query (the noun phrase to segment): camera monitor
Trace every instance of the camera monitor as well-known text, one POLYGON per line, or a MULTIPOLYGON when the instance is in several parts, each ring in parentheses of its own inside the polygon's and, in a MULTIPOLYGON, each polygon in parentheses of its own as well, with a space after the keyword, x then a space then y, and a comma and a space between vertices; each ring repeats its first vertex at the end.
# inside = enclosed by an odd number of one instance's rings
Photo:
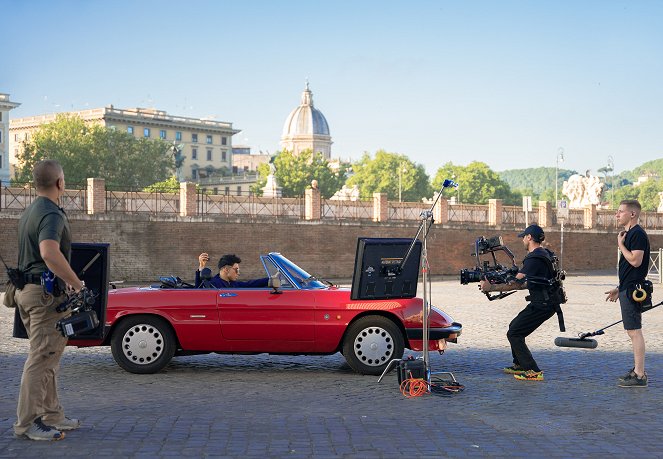
POLYGON ((397 238, 359 238, 358 240, 351 292, 351 300, 406 298, 416 297, 422 243, 418 240, 412 245, 413 239, 397 238), (412 250, 404 264, 402 263, 411 246, 412 250))
MULTIPOLYGON (((71 250, 71 260, 70 264, 73 270, 85 283, 86 287, 93 290, 97 295, 92 308, 96 313, 99 323, 95 329, 71 336, 70 339, 98 339, 103 338, 104 326, 106 314, 109 268, 110 264, 109 257, 109 250, 110 244, 104 243, 72 243, 71 250)), ((13 338, 28 338, 27 333, 16 307, 13 331, 13 338)))

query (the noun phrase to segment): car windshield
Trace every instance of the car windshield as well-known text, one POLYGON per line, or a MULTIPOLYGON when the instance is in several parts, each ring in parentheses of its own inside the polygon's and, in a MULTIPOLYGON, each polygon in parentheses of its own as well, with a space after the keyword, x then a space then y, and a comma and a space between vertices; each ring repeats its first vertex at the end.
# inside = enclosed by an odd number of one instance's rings
POLYGON ((303 289, 322 289, 326 288, 325 284, 314 277, 279 253, 271 252, 269 256, 280 268, 288 277, 303 289))

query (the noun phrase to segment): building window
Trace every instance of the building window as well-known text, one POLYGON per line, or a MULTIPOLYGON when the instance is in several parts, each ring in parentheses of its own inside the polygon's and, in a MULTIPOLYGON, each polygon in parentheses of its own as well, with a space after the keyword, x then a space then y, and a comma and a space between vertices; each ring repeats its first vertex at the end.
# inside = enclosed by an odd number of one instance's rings
POLYGON ((0 168, 4 167, 3 166, 3 157, 4 156, 0 155, 0 168))
POLYGON ((2 131, 0 131, 0 143, 2 143, 2 131))
POLYGON ((160 130, 160 138, 165 140, 167 136, 166 130, 160 130))
POLYGON ((241 186, 237 186, 237 195, 240 196, 241 196, 242 192, 242 190, 241 186))
POLYGON ((221 139, 221 144, 223 145, 227 145, 227 137, 223 136, 221 139))
POLYGON ((206 138, 206 142, 207 144, 211 144, 213 143, 213 139, 212 135, 207 135, 206 138))
POLYGON ((207 149, 207 159, 208 161, 212 161, 212 151, 211 149, 207 149))
POLYGON ((225 195, 229 195, 230 193, 230 188, 231 187, 227 186, 225 188, 225 195))
POLYGON ((193 169, 192 172, 192 179, 197 179, 197 172, 199 172, 195 169, 193 169))
POLYGON ((222 150, 221 157, 222 162, 226 162, 227 160, 227 152, 226 150, 222 150))
POLYGON ((182 139, 182 133, 180 131, 176 131, 175 138, 176 141, 181 141, 182 139))
POLYGON ((132 136, 134 133, 134 127, 132 126, 127 126, 127 133, 131 134, 132 136))
POLYGON ((198 134, 196 133, 192 133, 191 135, 192 141, 193 143, 197 143, 198 141, 198 134))
POLYGON ((144 136, 145 138, 149 138, 150 136, 150 128, 144 128, 144 136))
POLYGON ((197 158, 197 148, 192 148, 192 160, 196 160, 197 158))
POLYGON ((2 119, 3 113, 4 112, 0 111, 0 122, 2 122, 2 119))
POLYGON ((218 195, 218 187, 214 187, 213 189, 213 193, 214 195, 218 195))

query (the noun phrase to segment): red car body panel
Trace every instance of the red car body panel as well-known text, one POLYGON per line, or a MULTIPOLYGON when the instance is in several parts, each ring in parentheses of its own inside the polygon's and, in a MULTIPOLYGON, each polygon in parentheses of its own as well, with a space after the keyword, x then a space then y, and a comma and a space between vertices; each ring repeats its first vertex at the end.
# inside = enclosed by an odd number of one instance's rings
MULTIPOLYGON (((111 290, 108 295, 105 326, 110 333, 118 320, 131 315, 156 315, 168 320, 176 334, 181 350, 208 352, 249 352, 323 354, 337 352, 348 324, 360 316, 376 314, 390 318, 405 330, 422 327, 422 302, 421 298, 359 301, 350 300, 350 289, 332 287, 326 289, 306 290, 284 289, 277 295, 270 289, 164 289, 151 287, 111 290)), ((430 328, 449 327, 453 323, 450 317, 433 308, 430 317, 430 328)), ((107 340, 91 340, 71 339, 68 344, 83 347, 107 344, 107 340)), ((422 340, 410 340, 405 345, 414 350, 422 350, 422 340)), ((438 340, 430 340, 429 350, 438 349, 438 340)))

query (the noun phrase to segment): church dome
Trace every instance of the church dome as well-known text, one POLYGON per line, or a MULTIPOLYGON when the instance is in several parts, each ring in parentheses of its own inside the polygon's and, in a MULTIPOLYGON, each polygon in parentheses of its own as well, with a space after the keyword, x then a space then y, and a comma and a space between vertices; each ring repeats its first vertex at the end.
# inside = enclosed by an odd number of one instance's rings
POLYGON ((322 112, 315 108, 313 102, 312 94, 307 81, 305 90, 303 91, 300 105, 292 111, 286 120, 283 129, 282 137, 314 136, 318 135, 329 136, 329 127, 327 121, 322 112))

